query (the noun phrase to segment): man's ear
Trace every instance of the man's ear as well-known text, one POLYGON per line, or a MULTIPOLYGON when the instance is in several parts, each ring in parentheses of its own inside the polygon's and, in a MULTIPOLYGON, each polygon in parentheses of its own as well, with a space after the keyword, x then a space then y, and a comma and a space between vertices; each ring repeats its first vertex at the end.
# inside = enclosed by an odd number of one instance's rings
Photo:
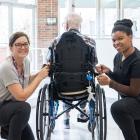
POLYGON ((69 28, 68 23, 67 21, 65 27, 66 25, 66 30, 67 32, 69 28))

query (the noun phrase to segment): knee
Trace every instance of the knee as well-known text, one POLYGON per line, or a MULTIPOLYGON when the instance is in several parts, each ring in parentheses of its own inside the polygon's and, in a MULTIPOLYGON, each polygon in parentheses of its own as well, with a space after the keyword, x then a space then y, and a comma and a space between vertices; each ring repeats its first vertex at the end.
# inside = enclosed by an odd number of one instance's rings
POLYGON ((125 112, 125 108, 124 108, 123 104, 120 103, 120 102, 116 102, 112 104, 111 107, 111 113, 113 117, 115 116, 119 116, 117 115, 121 114, 125 112))
POLYGON ((19 105, 17 113, 18 113, 23 116, 27 116, 25 117, 29 118, 31 110, 31 107, 29 103, 25 102, 20 102, 19 105))
POLYGON ((23 113, 30 115, 31 109, 31 107, 29 103, 25 102, 23 102, 22 109, 23 113))

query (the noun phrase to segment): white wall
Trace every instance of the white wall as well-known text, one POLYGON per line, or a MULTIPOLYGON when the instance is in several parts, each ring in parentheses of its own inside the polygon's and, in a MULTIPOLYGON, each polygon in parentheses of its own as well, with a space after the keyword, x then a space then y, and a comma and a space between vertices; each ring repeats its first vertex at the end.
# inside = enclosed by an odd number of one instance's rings
MULTIPOLYGON (((110 39, 96 39, 96 46, 98 58, 99 60, 99 64, 104 64, 112 69, 113 67, 113 59, 115 55, 118 52, 113 48, 112 44, 112 40, 110 39)), ((116 92, 112 89, 108 88, 110 87, 105 86, 103 87, 105 90, 107 98, 108 97, 116 98, 118 97, 117 92, 116 92)), ((140 48, 140 39, 134 39, 133 41, 135 48, 136 46, 139 50, 140 48)))

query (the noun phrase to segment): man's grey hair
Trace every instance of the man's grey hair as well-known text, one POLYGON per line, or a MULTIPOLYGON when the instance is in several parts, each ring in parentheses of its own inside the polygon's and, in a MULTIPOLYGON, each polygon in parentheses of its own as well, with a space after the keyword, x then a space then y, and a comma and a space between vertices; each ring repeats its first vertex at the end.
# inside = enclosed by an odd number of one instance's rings
POLYGON ((82 17, 79 15, 75 13, 70 13, 66 16, 65 21, 65 23, 67 23, 69 27, 70 28, 74 28, 79 29, 81 25, 82 21, 82 17))

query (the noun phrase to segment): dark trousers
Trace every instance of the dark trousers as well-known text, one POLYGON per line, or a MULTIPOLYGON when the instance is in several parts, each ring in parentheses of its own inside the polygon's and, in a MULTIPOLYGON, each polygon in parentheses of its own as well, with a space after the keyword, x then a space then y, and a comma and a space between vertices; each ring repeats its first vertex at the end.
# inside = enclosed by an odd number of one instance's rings
POLYGON ((5 130, 5 127, 8 128, 7 135, 8 135, 7 138, 9 140, 34 140, 34 137, 31 129, 28 123, 28 122, 30 115, 31 108, 29 104, 27 102, 21 101, 5 101, 0 107, 0 126, 2 127, 2 131, 1 134, 3 131, 3 127, 5 130))
POLYGON ((130 97, 126 97, 119 100, 112 104, 111 108, 111 112, 113 117, 115 121, 118 125, 122 131, 122 132, 124 136, 125 140, 140 140, 140 101, 138 99, 130 97))

